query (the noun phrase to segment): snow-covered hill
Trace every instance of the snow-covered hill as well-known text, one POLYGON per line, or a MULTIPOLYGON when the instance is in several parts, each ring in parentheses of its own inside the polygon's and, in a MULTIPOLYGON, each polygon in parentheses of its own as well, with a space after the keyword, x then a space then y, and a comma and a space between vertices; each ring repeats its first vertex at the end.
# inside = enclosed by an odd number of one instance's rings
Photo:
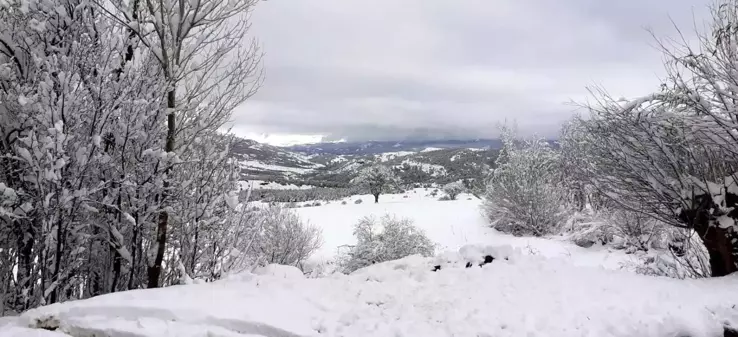
POLYGON ((252 140, 237 139, 232 148, 231 152, 234 157, 238 158, 245 176, 279 176, 300 174, 304 174, 324 166, 318 163, 312 162, 308 156, 294 152, 278 147, 260 143, 252 140))

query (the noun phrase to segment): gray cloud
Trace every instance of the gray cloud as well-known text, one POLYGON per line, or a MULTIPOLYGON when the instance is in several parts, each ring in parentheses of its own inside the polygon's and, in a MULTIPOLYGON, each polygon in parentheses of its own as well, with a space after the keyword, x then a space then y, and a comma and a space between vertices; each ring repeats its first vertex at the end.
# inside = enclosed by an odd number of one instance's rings
POLYGON ((561 122, 572 114, 573 107, 564 103, 587 98, 587 85, 603 85, 614 95, 627 97, 647 93, 655 88, 662 73, 661 57, 645 27, 650 27, 659 34, 673 35, 674 31, 671 20, 690 31, 695 17, 699 21, 705 17, 707 1, 697 4, 689 0, 612 1, 570 0, 553 2, 545 0, 517 1, 464 0, 460 1, 420 0, 377 0, 373 1, 321 0, 298 1, 270 0, 259 3, 253 14, 253 33, 263 45, 266 78, 262 90, 234 112, 235 131, 239 133, 294 134, 322 135, 329 139, 392 139, 448 137, 466 138, 495 136, 497 123, 515 120, 522 132, 554 136, 561 122))

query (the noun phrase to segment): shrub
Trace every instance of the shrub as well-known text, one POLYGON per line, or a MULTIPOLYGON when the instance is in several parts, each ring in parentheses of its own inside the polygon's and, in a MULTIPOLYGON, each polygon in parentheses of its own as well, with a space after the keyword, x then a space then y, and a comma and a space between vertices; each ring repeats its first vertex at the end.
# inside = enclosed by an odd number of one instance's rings
POLYGON ((446 201, 455 200, 453 199, 449 196, 448 195, 444 195, 437 199, 440 201, 446 201))
POLYGON ((343 272, 348 273, 373 264, 397 259, 416 254, 430 256, 434 254, 435 246, 431 240, 427 238, 423 230, 413 225, 412 220, 386 215, 378 220, 374 217, 364 217, 354 227, 354 234, 358 243, 354 246, 338 260, 343 272))
POLYGON ((466 189, 464 186, 461 182, 453 182, 447 184, 443 186, 443 190, 446 194, 448 196, 449 200, 456 200, 457 196, 465 191, 466 189))
POLYGON ((262 230, 257 236, 253 247, 254 253, 264 261, 270 264, 274 263, 278 264, 298 266, 322 245, 322 233, 319 228, 311 225, 304 224, 295 213, 287 209, 279 207, 270 207, 261 211, 262 230))
POLYGON ((345 200, 341 202, 342 205, 346 205, 347 204, 347 200, 346 202, 345 200))
POLYGON ((611 228, 606 221, 603 221, 602 218, 594 214, 575 212, 567 221, 566 228, 570 236, 570 240, 580 247, 588 248, 597 243, 604 245, 613 241, 613 234, 611 228))
POLYGON ((679 249, 674 249, 675 247, 670 244, 669 253, 660 252, 655 254, 651 253, 637 255, 637 258, 628 262, 624 263, 624 268, 634 269, 637 273, 642 274, 656 276, 663 276, 681 279, 690 278, 703 278, 712 276, 709 261, 709 255, 704 245, 694 232, 681 229, 675 231, 671 231, 667 236, 675 244, 679 244, 679 249))
POLYGON ((355 200, 354 204, 360 204, 364 201, 362 199, 359 199, 355 200))
POLYGON ((558 156, 545 140, 519 141, 506 134, 503 138, 504 146, 497 160, 497 167, 493 172, 486 194, 484 210, 493 227, 501 231, 517 235, 528 235, 541 236, 553 233, 564 219, 561 207, 562 194, 561 190, 556 184, 556 168, 558 156))
POLYGON ((611 213, 607 221, 611 228, 613 234, 622 238, 626 249, 647 251, 651 248, 666 248, 666 225, 656 220, 641 213, 621 210, 611 213))

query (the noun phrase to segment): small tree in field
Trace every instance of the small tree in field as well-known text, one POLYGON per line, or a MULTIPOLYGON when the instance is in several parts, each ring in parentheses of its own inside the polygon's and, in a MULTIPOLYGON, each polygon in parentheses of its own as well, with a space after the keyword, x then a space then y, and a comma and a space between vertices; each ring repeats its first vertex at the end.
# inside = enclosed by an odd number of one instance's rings
POLYGON ((380 194, 389 192, 392 188, 397 186, 399 181, 395 174, 388 167, 381 165, 375 165, 361 170, 358 176, 351 181, 353 183, 369 190, 370 194, 374 195, 375 203, 378 203, 380 194))
POLYGON ((443 186, 443 190, 446 194, 450 200, 456 200, 457 196, 465 191, 466 189, 463 184, 463 183, 456 181, 458 182, 455 182, 449 183, 443 186))

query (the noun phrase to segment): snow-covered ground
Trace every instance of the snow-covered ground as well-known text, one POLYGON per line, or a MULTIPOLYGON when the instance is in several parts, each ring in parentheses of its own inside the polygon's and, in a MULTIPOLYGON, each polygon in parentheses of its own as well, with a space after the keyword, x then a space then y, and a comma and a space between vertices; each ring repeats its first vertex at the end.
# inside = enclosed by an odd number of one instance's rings
POLYGON ((329 261, 334 257, 341 246, 354 244, 353 225, 364 216, 374 216, 378 218, 386 214, 412 219, 415 225, 425 230, 428 237, 439 245, 439 250, 455 250, 466 244, 479 244, 508 245, 521 249, 526 253, 564 260, 574 265, 602 267, 609 269, 620 269, 624 262, 636 259, 622 252, 599 246, 588 248, 581 248, 562 238, 548 238, 516 237, 502 233, 490 228, 480 209, 481 200, 471 195, 463 194, 454 201, 438 201, 436 197, 429 196, 433 189, 417 188, 402 194, 381 195, 379 204, 374 204, 372 195, 361 195, 343 199, 347 202, 344 206, 340 201, 316 207, 294 209, 304 220, 323 229, 324 245, 314 256, 314 262, 319 263, 329 261), (353 203, 358 199, 363 199, 361 204, 353 203))
POLYGON ((724 325, 738 327, 738 275, 708 280, 682 280, 638 275, 626 270, 617 270, 630 256, 601 247, 580 248, 560 238, 517 238, 489 229, 479 209, 480 200, 465 194, 456 201, 440 201, 429 195, 432 190, 416 189, 403 194, 382 196, 376 205, 370 195, 348 197, 346 206, 334 201, 327 205, 295 210, 306 220, 323 228, 325 245, 313 258, 317 261, 331 260, 338 246, 353 243, 352 227, 362 216, 392 214, 413 219, 444 252, 433 258, 414 256, 365 268, 350 275, 336 274, 319 278, 306 278, 295 267, 269 266, 213 283, 117 293, 81 301, 58 304, 29 311, 18 318, 0 318, 0 336, 75 336, 117 337, 180 336, 253 336, 272 337, 327 336, 365 337, 370 336, 423 337, 468 336, 668 336, 722 337, 724 325), (497 259, 479 268, 476 264, 486 253, 497 259), (475 261, 474 267, 464 268, 469 261, 475 261))
POLYGON ((481 267, 464 268, 466 254, 448 254, 436 259, 416 256, 372 266, 350 275, 336 275, 324 278, 307 279, 294 267, 270 266, 220 282, 117 293, 83 301, 52 305, 27 312, 18 319, 6 321, 0 332, 1 336, 121 336, 253 336, 275 337, 324 336, 366 337, 370 336, 425 337, 469 336, 670 336, 713 337, 722 336, 723 325, 737 323, 738 277, 691 281, 641 276, 622 271, 611 271, 573 266, 563 261, 551 261, 541 257, 512 254, 481 267), (53 333, 28 327, 57 329, 53 333), (439 272, 430 271, 438 263, 443 267, 439 272))

